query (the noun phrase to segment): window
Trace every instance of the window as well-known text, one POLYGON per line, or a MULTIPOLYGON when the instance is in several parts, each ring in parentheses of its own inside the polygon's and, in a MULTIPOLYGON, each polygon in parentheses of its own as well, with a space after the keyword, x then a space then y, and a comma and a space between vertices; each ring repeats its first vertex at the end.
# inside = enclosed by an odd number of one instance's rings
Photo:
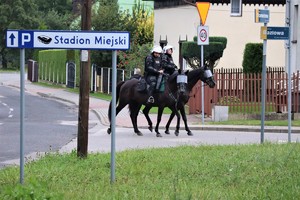
POLYGON ((299 25, 297 24, 299 23, 298 20, 299 16, 298 5, 295 5, 294 10, 294 14, 293 21, 294 19, 293 25, 293 29, 292 36, 291 41, 292 39, 292 43, 297 43, 298 29, 299 25))
POLYGON ((230 0, 231 6, 231 16, 236 17, 241 17, 242 15, 242 0, 230 0))

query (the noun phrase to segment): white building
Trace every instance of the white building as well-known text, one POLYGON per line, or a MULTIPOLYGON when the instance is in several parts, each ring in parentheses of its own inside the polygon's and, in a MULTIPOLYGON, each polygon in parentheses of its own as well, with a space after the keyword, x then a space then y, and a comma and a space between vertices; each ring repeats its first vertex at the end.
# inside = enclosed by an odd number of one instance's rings
MULTIPOLYGON (((290 54, 290 61, 291 71, 293 72, 297 72, 295 71, 300 70, 300 14, 299 12, 300 0, 291 0, 291 5, 289 10, 287 6, 287 11, 285 12, 289 13, 290 11, 290 20, 291 18, 290 27, 291 25, 290 32, 290 47, 291 45, 290 54)), ((288 57, 288 54, 285 55, 288 57)))
MULTIPOLYGON (((217 67, 222 68, 242 67, 243 55, 246 43, 262 43, 263 41, 260 37, 260 30, 263 23, 255 23, 254 14, 254 9, 265 9, 265 5, 257 5, 255 1, 247 0, 256 5, 242 5, 242 17, 232 17, 230 0, 224 1, 213 0, 207 1, 211 2, 205 25, 209 27, 209 36, 221 36, 227 38, 227 46, 221 59, 217 67)), ((173 55, 175 62, 179 64, 179 48, 178 41, 187 38, 190 42, 197 33, 197 27, 200 23, 200 18, 196 7, 187 4, 179 3, 176 5, 175 1, 167 1, 160 0, 154 1, 155 11, 154 43, 158 44, 160 39, 168 41, 168 44, 175 46, 175 51, 173 55)), ((291 31, 292 35, 291 59, 292 71, 300 69, 300 65, 299 50, 299 31, 300 26, 299 13, 298 9, 300 0, 292 0, 291 13, 291 22, 294 27, 291 31)), ((285 66, 286 60, 286 54, 285 41, 281 40, 267 40, 267 66, 280 67, 285 66)), ((285 26, 286 20, 286 8, 282 0, 270 0, 267 7, 270 11, 270 20, 267 26, 276 26, 281 27, 285 26)), ((248 1, 243 0, 243 3, 248 1)))

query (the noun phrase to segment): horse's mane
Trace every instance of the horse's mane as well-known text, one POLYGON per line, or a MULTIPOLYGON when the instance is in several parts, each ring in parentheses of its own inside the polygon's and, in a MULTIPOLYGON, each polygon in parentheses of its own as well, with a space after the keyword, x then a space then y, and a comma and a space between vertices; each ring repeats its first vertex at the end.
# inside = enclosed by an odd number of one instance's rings
POLYGON ((205 71, 201 68, 199 68, 189 71, 188 76, 188 89, 191 90, 198 81, 199 80, 203 81, 204 79, 203 72, 205 71))
POLYGON ((178 75, 179 74, 178 71, 175 71, 174 73, 169 76, 169 82, 175 81, 174 80, 178 75))

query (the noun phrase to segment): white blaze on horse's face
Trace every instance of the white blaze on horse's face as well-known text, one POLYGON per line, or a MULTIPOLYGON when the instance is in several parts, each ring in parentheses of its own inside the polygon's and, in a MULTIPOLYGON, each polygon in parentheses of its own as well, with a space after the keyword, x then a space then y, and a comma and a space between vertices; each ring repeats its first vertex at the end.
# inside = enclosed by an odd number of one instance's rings
POLYGON ((187 83, 188 80, 187 75, 178 75, 177 78, 178 91, 183 93, 184 92, 186 91, 186 87, 187 83))

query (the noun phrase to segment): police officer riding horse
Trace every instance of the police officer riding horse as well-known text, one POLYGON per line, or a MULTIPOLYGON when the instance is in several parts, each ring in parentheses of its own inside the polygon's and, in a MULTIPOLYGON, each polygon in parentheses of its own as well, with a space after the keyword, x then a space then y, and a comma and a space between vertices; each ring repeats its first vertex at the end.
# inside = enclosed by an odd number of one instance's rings
POLYGON ((144 76, 146 80, 149 85, 148 92, 149 97, 148 99, 148 103, 154 103, 155 101, 153 95, 156 89, 158 92, 162 81, 163 75, 171 75, 175 70, 177 68, 173 61, 172 57, 173 47, 169 45, 168 45, 164 47, 164 51, 160 46, 154 46, 151 52, 145 59, 145 65, 144 76))

